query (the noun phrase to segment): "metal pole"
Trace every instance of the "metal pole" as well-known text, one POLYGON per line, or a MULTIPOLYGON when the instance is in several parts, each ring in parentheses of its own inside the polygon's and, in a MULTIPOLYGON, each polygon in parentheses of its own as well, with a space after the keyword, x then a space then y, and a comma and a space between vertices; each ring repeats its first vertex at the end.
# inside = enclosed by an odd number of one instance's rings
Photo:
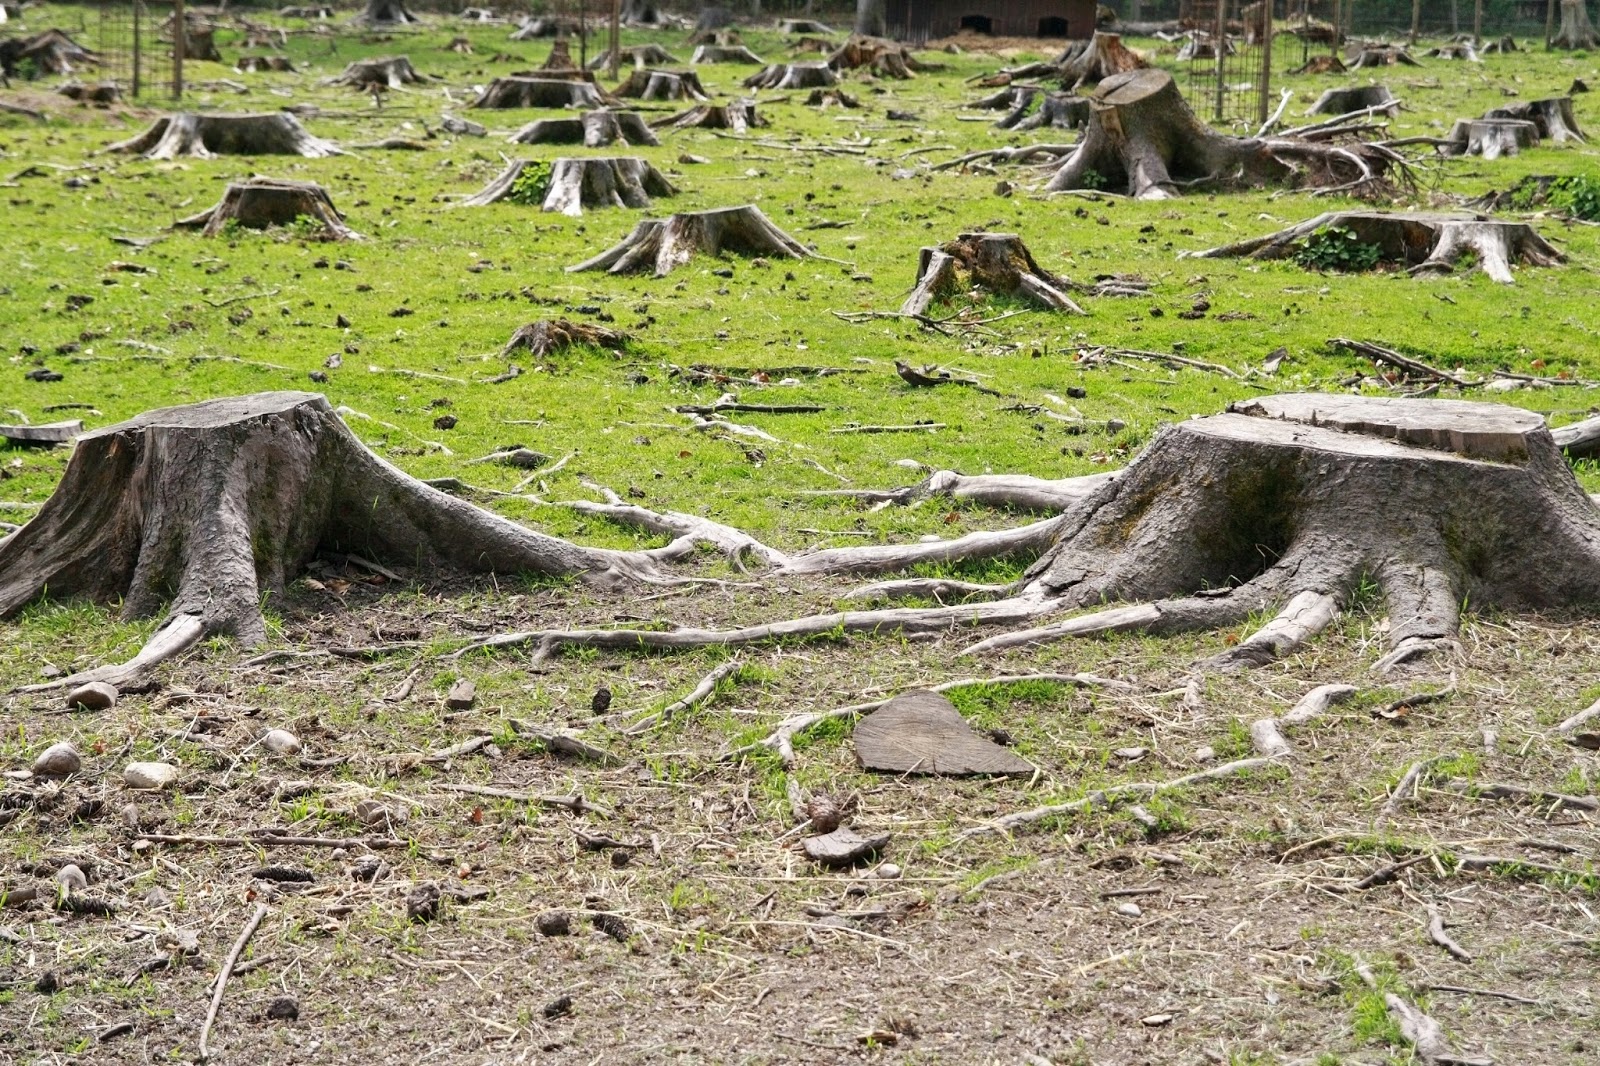
POLYGON ((621 0, 612 0, 612 5, 609 40, 609 60, 607 66, 607 77, 614 81, 619 77, 621 0))
POLYGON ((1224 60, 1226 49, 1226 20, 1227 0, 1217 0, 1217 15, 1214 42, 1213 41, 1216 62, 1215 119, 1220 122, 1224 117, 1224 102, 1226 87, 1226 73, 1224 60))
POLYGON ((181 99, 184 87, 183 65, 186 48, 186 24, 184 0, 174 0, 173 29, 173 70, 172 95, 174 100, 181 99))
POLYGON ((1265 125, 1269 114, 1269 97, 1271 88, 1273 51, 1273 0, 1262 0, 1262 47, 1263 51, 1257 120, 1258 128, 1265 125))
POLYGON ((1555 16, 1559 0, 1548 0, 1545 33, 1545 43, 1547 51, 1553 47, 1555 16))
POLYGON ((1341 7, 1341 0, 1333 0, 1332 23, 1332 54, 1336 56, 1340 55, 1340 46, 1342 34, 1343 19, 1341 7))
POLYGON ((132 6, 132 48, 131 95, 135 100, 139 97, 141 90, 141 66, 142 58, 141 43, 143 3, 139 0, 135 0, 132 6))
POLYGON ((1408 43, 1414 47, 1418 39, 1420 27, 1420 19, 1422 0, 1413 0, 1411 26, 1408 43))
POLYGON ((1483 13, 1483 0, 1475 0, 1473 38, 1473 44, 1474 50, 1480 49, 1482 45, 1481 36, 1481 32, 1483 13))

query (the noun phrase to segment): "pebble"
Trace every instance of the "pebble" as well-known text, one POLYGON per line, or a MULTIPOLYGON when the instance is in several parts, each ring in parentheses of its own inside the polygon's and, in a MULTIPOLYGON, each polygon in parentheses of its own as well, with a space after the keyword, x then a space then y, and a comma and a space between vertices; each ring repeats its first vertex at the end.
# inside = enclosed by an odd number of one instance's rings
POLYGON ((463 710, 470 709, 474 706, 476 696, 475 685, 470 679, 463 678, 457 680, 450 689, 445 700, 446 707, 453 710, 463 710))
POLYGON ((1210 746, 1201 746, 1194 750, 1192 757, 1196 763, 1208 763, 1214 761, 1216 754, 1214 749, 1210 746))
POLYGON ((152 908, 161 908, 166 906, 170 903, 170 899, 164 889, 158 886, 153 886, 146 894, 144 898, 145 905, 152 908))
POLYGON ((293 1021, 299 1018, 299 1008, 297 1000, 291 996, 280 996, 273 999, 269 1004, 266 1010, 266 1017, 271 1020, 278 1020, 293 1021))
POLYGON ((542 935, 549 937, 558 936, 565 936, 570 934, 570 919, 566 912, 560 911, 548 911, 538 915, 535 922, 537 931, 542 935))
POLYGON ((272 729, 261 736, 260 741, 262 746, 277 754, 284 755, 296 755, 302 750, 302 744, 299 738, 289 731, 282 729, 272 729))
POLYGON ((136 762, 128 765, 124 772, 125 783, 128 788, 138 790, 160 790, 174 783, 180 775, 177 767, 165 763, 155 762, 136 762))
POLYGON ((1140 759, 1149 753, 1149 749, 1145 747, 1136 747, 1117 748, 1114 753, 1119 758, 1130 761, 1135 761, 1140 759))
POLYGON ((1142 914, 1142 910, 1137 904, 1130 902, 1125 902, 1116 906, 1115 911, 1120 915, 1131 918, 1139 918, 1142 914))
POLYGON ((69 863, 63 866, 54 876, 54 880, 70 892, 85 890, 88 886, 87 878, 77 865, 69 863))
POLYGON ((902 871, 900 867, 893 863, 883 863, 877 867, 873 875, 880 879, 897 879, 902 875, 902 871))
POLYGON ((90 682, 74 689, 66 696, 67 707, 89 710, 104 710, 114 706, 119 694, 115 686, 102 682, 90 682))
POLYGON ((81 768, 81 756, 70 742, 58 742, 45 749, 33 762, 32 769, 34 774, 47 777, 64 777, 78 772, 81 768))

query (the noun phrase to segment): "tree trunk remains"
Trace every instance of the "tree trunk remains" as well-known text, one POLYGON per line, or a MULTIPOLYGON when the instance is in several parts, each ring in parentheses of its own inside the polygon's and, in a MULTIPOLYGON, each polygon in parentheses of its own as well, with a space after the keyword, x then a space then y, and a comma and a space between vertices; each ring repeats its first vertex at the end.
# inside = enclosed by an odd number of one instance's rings
POLYGON ((885 0, 857 0, 853 29, 855 34, 866 36, 881 36, 886 33, 886 19, 885 0))
POLYGON ((537 358, 543 358, 571 347, 580 346, 600 348, 615 352, 625 351, 630 338, 626 333, 587 323, 578 323, 563 319, 543 319, 519 327, 505 345, 502 354, 507 355, 518 349, 526 349, 537 358))
POLYGON ((1105 78, 1090 99, 1090 122, 1077 147, 1046 187, 1052 191, 1092 188, 1120 189, 1139 199, 1164 199, 1176 196, 1180 187, 1254 187, 1268 185, 1335 187, 1359 193, 1382 191, 1390 168, 1403 169, 1403 163, 1393 151, 1365 144, 1342 146, 1285 138, 1237 138, 1214 132, 1195 118, 1168 72, 1151 68, 1105 78))
POLYGON ((421 21, 404 8, 403 0, 367 0, 364 9, 355 21, 360 24, 371 26, 389 26, 415 23, 421 21))
POLYGON ((1525 102, 1492 109, 1485 113, 1485 119, 1513 119, 1530 121, 1534 123, 1541 138, 1560 143, 1571 141, 1585 144, 1585 139, 1578 127, 1571 97, 1567 96, 1525 102))
POLYGON ((191 27, 185 32, 182 50, 184 59, 189 60, 221 63, 223 61, 214 41, 214 29, 210 27, 191 27))
POLYGON ((1481 54, 1507 54, 1520 51, 1513 37, 1507 34, 1496 40, 1485 44, 1481 50, 1481 54))
POLYGON ((1600 38, 1596 34, 1587 12, 1585 0, 1560 0, 1560 28, 1550 47, 1568 50, 1592 50, 1600 46, 1600 38))
POLYGON ((80 103, 106 107, 123 101, 120 88, 115 82, 106 82, 90 85, 74 82, 63 86, 57 90, 60 95, 80 103))
POLYGON ((855 109, 861 107, 858 99, 840 88, 826 89, 812 89, 805 101, 805 105, 824 109, 835 106, 845 109, 855 109))
POLYGON ((1032 110, 1032 103, 1040 94, 1029 93, 1011 112, 994 123, 994 127, 1022 131, 1043 128, 1078 129, 1086 128, 1090 124, 1091 106, 1089 99, 1066 92, 1043 93, 1037 110, 1032 110))
MULTIPOLYGON (((671 197, 677 193, 674 187, 647 161, 634 157, 590 158, 557 158, 550 163, 548 190, 542 201, 542 210, 580 218, 585 207, 596 208, 614 207, 645 208, 651 205, 651 196, 671 197)), ((460 202, 460 206, 485 206, 505 198, 511 193, 528 162, 519 160, 512 163, 480 193, 460 202)))
POLYGON ((1539 140, 1537 127, 1534 122, 1512 119, 1460 119, 1455 122, 1446 139, 1452 143, 1444 150, 1453 155, 1479 155, 1488 160, 1494 160, 1502 155, 1515 156, 1523 148, 1536 146, 1539 140))
POLYGON ((293 73, 297 72, 291 61, 287 57, 277 56, 241 56, 234 66, 235 72, 244 73, 277 72, 293 73))
POLYGON ((322 227, 325 237, 330 240, 361 239, 361 235, 348 228, 324 188, 315 183, 263 177, 258 176, 228 185, 221 200, 214 207, 174 223, 177 227, 202 228, 202 236, 217 237, 230 222, 252 229, 295 225, 303 218, 313 220, 322 227))
POLYGON ((1097 83, 1112 76, 1147 68, 1145 60, 1121 44, 1120 34, 1096 32, 1090 40, 1074 42, 1054 61, 1059 70, 1063 87, 1069 89, 1097 83))
POLYGON ((0 41, 0 72, 8 76, 15 76, 19 64, 30 61, 39 73, 71 75, 81 68, 100 64, 99 55, 81 46, 60 29, 51 29, 27 38, 16 38, 0 41))
POLYGON ((567 17, 535 17, 526 19, 510 34, 509 39, 517 41, 523 41, 549 37, 560 37, 580 33, 581 28, 577 20, 567 17))
POLYGON ((1398 65, 1420 66, 1419 62, 1398 46, 1385 46, 1361 49, 1348 65, 1350 70, 1398 65))
POLYGON ((606 109, 587 111, 581 117, 537 120, 519 129, 510 138, 513 143, 581 144, 591 148, 605 147, 618 142, 630 146, 656 146, 661 142, 637 112, 606 109))
POLYGON ((814 35, 826 37, 835 35, 837 31, 827 25, 815 20, 787 18, 779 20, 777 24, 778 32, 793 36, 814 35))
POLYGON ((875 75, 901 80, 913 78, 913 72, 924 68, 907 47, 896 42, 874 37, 852 37, 828 57, 827 64, 835 73, 867 67, 875 75))
POLYGON ((651 269, 658 278, 687 263, 696 252, 716 256, 727 250, 749 256, 811 258, 814 254, 774 225, 755 205, 744 206, 677 214, 667 219, 643 221, 620 243, 597 256, 566 269, 570 272, 605 270, 612 274, 626 274, 651 269))
POLYGON ((571 108, 585 110, 602 108, 614 101, 596 86, 586 81, 546 77, 511 76, 494 79, 469 106, 473 108, 511 109, 518 108, 571 108))
POLYGON ((823 61, 802 63, 776 64, 768 66, 743 81, 744 88, 790 90, 833 86, 838 84, 838 77, 823 61))
POLYGON ((1567 258, 1525 223, 1494 220, 1482 215, 1411 212, 1329 212, 1276 233, 1188 255, 1195 257, 1247 257, 1266 260, 1292 258, 1303 246, 1302 241, 1323 229, 1339 229, 1351 232, 1360 243, 1378 246, 1381 261, 1405 265, 1410 273, 1434 276, 1452 273, 1460 256, 1471 253, 1477 265, 1496 282, 1512 284, 1511 264, 1518 262, 1536 266, 1555 266, 1567 258))
POLYGON ((652 128, 663 131, 675 131, 693 128, 726 129, 741 134, 752 128, 770 125, 769 121, 757 112, 754 100, 732 100, 725 105, 702 104, 678 115, 660 120, 652 124, 652 128))
POLYGON ((1289 72, 1298 75, 1333 74, 1346 73, 1348 68, 1339 57, 1334 55, 1323 54, 1314 56, 1309 59, 1299 67, 1294 69, 1289 72))
POLYGON ((183 156, 210 158, 220 155, 297 155, 313 159, 343 154, 336 145, 311 135, 294 116, 285 111, 263 114, 204 114, 182 113, 158 119, 147 131, 131 139, 108 146, 107 152, 139 154, 148 159, 168 160, 183 156))
POLYGON ((230 634, 250 645, 266 638, 260 604, 283 593, 284 587, 319 552, 351 552, 388 565, 411 567, 437 581, 454 575, 535 573, 584 576, 604 581, 651 578, 655 570, 650 555, 584 548, 540 534, 439 492, 399 471, 362 446, 321 395, 281 391, 157 410, 82 436, 59 486, 34 519, 0 544, 0 616, 10 617, 42 596, 121 604, 124 618, 168 615, 139 656, 126 665, 89 671, 62 683, 104 680, 125 688, 153 665, 211 634, 230 634))
POLYGON ((744 64, 761 66, 765 65, 764 60, 757 56, 746 47, 741 45, 730 47, 711 45, 699 45, 690 58, 690 65, 711 64, 744 64))
POLYGON ((901 307, 901 314, 924 316, 934 303, 975 289, 1019 298, 1052 309, 1087 314, 1064 292, 1070 284, 1042 269, 1017 234, 961 233, 955 240, 936 247, 923 247, 920 251, 916 285, 901 307))
MULTIPOLYGON (((620 58, 627 57, 636 68, 657 67, 682 62, 656 43, 622 48, 620 58)), ((611 52, 607 50, 589 61, 587 69, 591 71, 598 71, 609 68, 611 61, 611 52)))
POLYGON ((1476 62, 1482 62, 1472 43, 1463 41, 1440 46, 1430 49, 1423 54, 1428 57, 1449 60, 1476 62))
POLYGON ((1325 90, 1306 114, 1311 115, 1325 114, 1339 116, 1379 108, 1391 118, 1398 117, 1400 106, 1387 87, 1382 85, 1369 85, 1358 87, 1336 88, 1325 90))
POLYGON ((367 59, 351 62, 340 75, 330 80, 328 84, 352 87, 366 93, 374 84, 390 88, 400 88, 409 84, 419 83, 425 80, 413 67, 407 56, 396 56, 367 59))
POLYGON ((636 68, 627 79, 611 91, 613 95, 619 98, 634 98, 651 101, 672 101, 676 100, 709 101, 710 97, 699 80, 698 74, 692 71, 673 72, 641 68, 636 68))

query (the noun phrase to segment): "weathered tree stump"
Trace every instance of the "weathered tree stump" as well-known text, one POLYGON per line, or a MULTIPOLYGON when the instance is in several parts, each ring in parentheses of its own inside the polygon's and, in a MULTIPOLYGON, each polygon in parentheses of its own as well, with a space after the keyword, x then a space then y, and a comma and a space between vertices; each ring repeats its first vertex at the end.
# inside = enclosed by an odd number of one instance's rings
POLYGON ((475 55, 473 44, 469 38, 462 36, 452 38, 445 46, 445 50, 461 55, 475 55))
POLYGON ((791 90, 833 86, 838 84, 838 78, 832 69, 822 62, 772 64, 743 82, 744 88, 791 90))
POLYGON ((1021 108, 1026 109, 1046 90, 1040 85, 1016 85, 1008 83, 994 93, 964 106, 974 109, 1005 111, 1009 112, 1021 108))
POLYGON ((518 327, 501 352, 506 355, 523 348, 537 358, 543 358, 572 347, 591 347, 617 352, 625 351, 630 339, 626 333, 593 324, 574 322, 564 319, 543 319, 518 327))
POLYGON ((779 32, 790 35, 816 35, 825 37, 834 35, 836 31, 827 25, 815 20, 800 18, 779 19, 777 26, 779 32))
POLYGON ((1490 110, 1483 115, 1487 119, 1511 119, 1531 121, 1535 124, 1540 138, 1562 143, 1570 140, 1585 144, 1585 139, 1578 127, 1571 97, 1565 96, 1508 105, 1490 110))
POLYGON ((314 5, 310 6, 286 6, 279 9, 278 13, 280 17, 288 19, 325 20, 333 18, 334 10, 331 6, 314 5))
POLYGON ((1095 84, 1109 77, 1146 68, 1147 64, 1144 59, 1122 45, 1120 34, 1096 32, 1090 40, 1073 42, 1055 61, 1064 88, 1075 89, 1084 85, 1095 84))
POLYGON ((806 106, 817 107, 825 109, 829 107, 838 107, 846 109, 855 109, 860 107, 859 99, 840 88, 826 89, 812 89, 805 101, 806 106))
POLYGON ((559 16, 557 17, 535 17, 524 19, 510 35, 510 40, 523 41, 547 37, 563 37, 584 32, 577 19, 559 16))
POLYGON ((1308 237, 1323 229, 1339 229, 1353 234, 1358 242, 1378 248, 1380 261, 1403 265, 1413 274, 1434 275, 1451 274, 1462 255, 1473 255, 1477 267, 1499 283, 1512 284, 1512 263, 1554 267, 1567 258, 1524 223, 1494 220, 1482 215, 1411 212, 1330 212, 1275 233, 1192 254, 1197 257, 1246 257, 1271 260, 1295 257, 1308 237))
POLYGON ((1446 139, 1452 144, 1445 150, 1454 155, 1479 155, 1489 161, 1504 155, 1517 155, 1520 149, 1537 145, 1539 138, 1535 122, 1514 119, 1460 119, 1454 123, 1446 139))
MULTIPOLYGON (((658 44, 648 44, 622 48, 619 55, 619 64, 624 59, 637 68, 645 68, 679 64, 679 60, 658 44)), ((609 68, 611 61, 611 53, 609 49, 589 61, 587 69, 597 72, 609 68)))
POLYGON ((314 158, 343 154, 336 145, 312 135, 287 111, 263 114, 204 114, 182 113, 158 119, 147 131, 131 139, 111 145, 105 151, 142 155, 146 158, 166 160, 184 156, 211 158, 220 155, 293 155, 314 158))
POLYGON ((516 131, 510 138, 513 143, 580 144, 592 148, 604 147, 617 143, 633 146, 656 146, 661 142, 637 112, 606 109, 587 111, 579 117, 537 120, 516 131))
POLYGON ((742 64, 762 66, 765 62, 743 45, 728 47, 713 45, 699 45, 690 58, 690 65, 711 64, 742 64))
POLYGON ((0 543, 0 617, 9 617, 44 596, 119 605, 127 619, 167 615, 140 655, 126 665, 90 671, 65 683, 104 679, 123 688, 142 679, 149 667, 212 634, 230 634, 250 645, 266 638, 260 604, 280 598, 286 585, 320 552, 350 552, 438 580, 475 574, 564 574, 612 581, 650 577, 651 556, 585 548, 542 535, 428 487, 375 456, 347 429, 322 395, 281 391, 166 408, 81 436, 60 484, 33 520, 0 543))
POLYGON ((0 73, 15 77, 21 64, 29 62, 38 73, 70 75, 80 69, 100 64, 99 55, 81 46, 60 29, 51 29, 29 37, 0 40, 0 73))
POLYGON ((1512 35, 1505 35, 1498 39, 1487 43, 1481 49, 1483 54, 1508 54, 1520 51, 1512 35))
POLYGON ((1397 46, 1368 47, 1359 50, 1348 65, 1351 70, 1398 65, 1420 66, 1419 62, 1404 49, 1397 46))
POLYGON ((584 110, 600 108, 614 101, 590 82, 549 77, 510 76, 494 79, 469 106, 475 108, 512 109, 519 108, 546 108, 551 109, 570 108, 584 110))
POLYGON ((104 107, 123 101, 120 87, 115 82, 103 82, 93 85, 74 82, 63 86, 58 90, 59 94, 80 103, 104 107))
POLYGON ((711 98, 700 82, 698 74, 692 71, 675 72, 641 68, 633 70, 627 79, 612 90, 612 95, 621 98, 635 98, 645 100, 673 101, 678 100, 707 101, 711 98))
POLYGON ((853 36, 828 57, 827 66, 836 72, 866 68, 877 76, 900 80, 910 79, 922 66, 907 47, 897 42, 875 37, 853 36))
POLYGON ((734 207, 674 215, 664 220, 644 220, 619 244, 586 261, 567 268, 569 272, 603 270, 616 275, 652 269, 656 277, 664 277, 674 269, 687 263, 696 253, 719 255, 725 251, 751 256, 810 258, 814 254, 777 227, 754 205, 734 207))
POLYGON ((401 0, 366 0, 364 8, 355 20, 359 24, 371 27, 405 25, 421 21, 408 11, 401 0))
POLYGON ((184 58, 187 60, 222 63, 223 59, 214 41, 214 29, 210 27, 195 27, 191 26, 184 36, 183 47, 184 58))
POLYGON ((1481 62, 1475 48, 1470 41, 1459 41, 1435 47, 1424 53, 1426 57, 1448 60, 1476 62, 1481 62))
POLYGON ((550 51, 540 66, 541 73, 555 71, 567 72, 576 70, 577 64, 571 54, 569 40, 565 37, 559 37, 554 40, 550 51))
POLYGON ((1012 129, 1021 131, 1045 128, 1080 129, 1087 127, 1090 121, 1091 107, 1089 99, 1065 91, 1030 95, 1011 112, 994 123, 997 128, 1012 129), (1040 101, 1037 109, 1031 108, 1034 98, 1040 101))
POLYGON ((916 284, 900 309, 903 315, 925 316, 932 305, 957 294, 978 290, 1023 299, 1050 309, 1087 313, 1065 292, 1071 284, 1041 268, 1017 234, 989 233, 962 233, 953 241, 920 250, 916 284))
MULTIPOLYGON (((624 207, 643 208, 650 206, 652 196, 670 197, 676 194, 675 188, 647 160, 631 157, 608 158, 557 158, 549 164, 548 188, 541 203, 542 210, 580 217, 584 208, 624 207)), ((481 192, 460 202, 460 206, 485 206, 509 197, 529 163, 519 160, 513 162, 481 192)))
POLYGON ((213 208, 175 222, 177 227, 202 228, 202 236, 215 237, 224 232, 229 223, 252 229, 297 225, 305 218, 319 224, 325 237, 331 240, 360 239, 360 235, 349 229, 324 189, 317 183, 258 177, 228 185, 221 200, 213 208))
POLYGON ((693 128, 716 129, 726 129, 740 134, 751 128, 769 125, 768 119, 758 113, 755 102, 748 100, 732 100, 725 104, 703 104, 677 115, 653 123, 652 128, 663 131, 675 131, 693 128))
POLYGON ((476 25, 484 25, 503 24, 506 20, 490 9, 478 7, 466 7, 457 16, 461 21, 476 25))
POLYGON ((1572 50, 1592 50, 1600 46, 1600 36, 1597 36, 1586 9, 1586 0, 1560 0, 1560 28, 1551 43, 1551 47, 1572 50))
POLYGON ((390 88, 400 88, 406 85, 419 83, 425 80, 414 68, 407 56, 373 58, 349 63, 342 73, 331 80, 329 84, 353 87, 359 91, 367 92, 372 85, 381 85, 390 88))
POLYGON ((1214 132, 1199 121, 1182 98, 1170 73, 1154 68, 1113 75, 1102 82, 1090 99, 1090 120, 1077 148, 1046 187, 1052 191, 1091 188, 1125 189, 1128 194, 1145 200, 1175 197, 1179 186, 1252 187, 1267 185, 1338 187, 1360 192, 1380 190, 1390 168, 1402 165, 1393 152, 1366 144, 1334 145, 1287 138, 1237 138, 1214 132))
POLYGON ((291 60, 282 56, 241 56, 234 66, 235 71, 241 73, 251 73, 272 72, 295 73, 296 69, 291 60))
POLYGON ((1300 75, 1331 74, 1338 74, 1347 72, 1347 68, 1343 61, 1336 55, 1322 54, 1311 57, 1299 67, 1293 69, 1290 73, 1300 75))
POLYGON ((1400 109, 1399 104, 1387 87, 1382 85, 1334 88, 1324 91, 1314 104, 1306 113, 1310 115, 1324 114, 1337 116, 1378 108, 1390 117, 1397 117, 1400 109))
MULTIPOLYGON (((1218 44, 1214 33, 1201 30, 1190 30, 1185 36, 1185 42, 1174 57, 1177 62, 1191 62, 1197 60, 1216 59, 1218 54, 1218 44)), ((1224 36, 1222 40, 1222 51, 1225 56, 1232 56, 1236 51, 1232 38, 1224 36)))
POLYGON ((836 46, 836 42, 829 39, 817 37, 802 37, 794 40, 791 44, 790 53, 795 56, 810 54, 830 54, 836 46))

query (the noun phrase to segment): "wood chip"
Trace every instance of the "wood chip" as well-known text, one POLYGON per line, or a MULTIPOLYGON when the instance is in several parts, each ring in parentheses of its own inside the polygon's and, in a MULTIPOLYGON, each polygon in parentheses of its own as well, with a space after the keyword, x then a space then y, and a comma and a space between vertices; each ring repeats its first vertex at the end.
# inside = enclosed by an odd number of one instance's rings
POLYGON ((898 773, 950 775, 1031 775, 1035 767, 1003 747, 976 734, 946 697, 924 690, 913 690, 896 697, 857 724, 854 740, 861 765, 867 769, 898 773))

